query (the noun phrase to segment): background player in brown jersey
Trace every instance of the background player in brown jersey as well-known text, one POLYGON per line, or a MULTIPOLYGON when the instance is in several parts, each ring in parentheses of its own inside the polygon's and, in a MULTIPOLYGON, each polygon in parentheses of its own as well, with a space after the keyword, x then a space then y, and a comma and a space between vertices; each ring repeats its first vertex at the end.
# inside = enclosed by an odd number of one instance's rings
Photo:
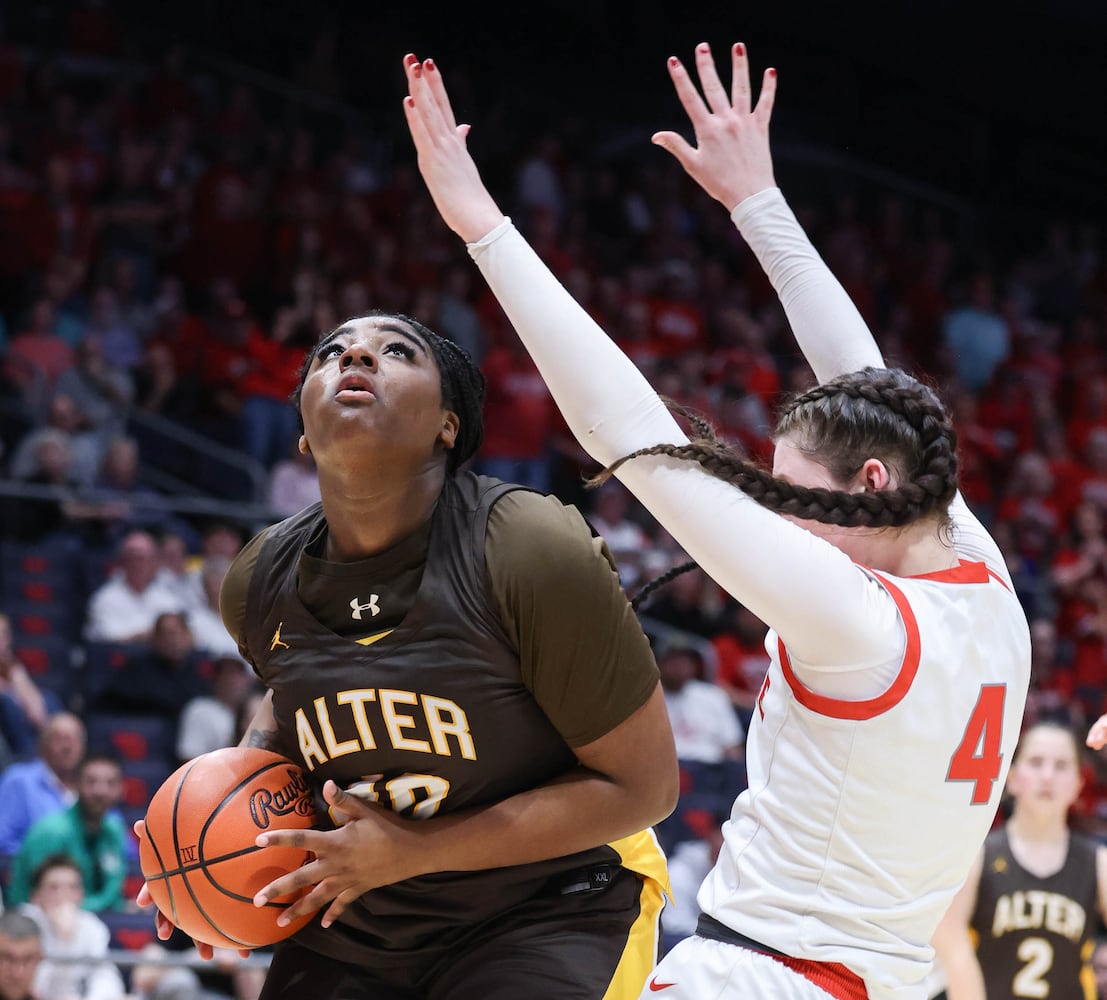
POLYGON ((1034 725, 1023 734, 1007 780, 1014 808, 1005 825, 991 834, 965 883, 934 937, 940 967, 946 976, 948 1000, 1053 997, 1095 999, 1096 991, 1090 962, 1096 931, 1107 902, 1107 847, 1070 830, 1067 817, 1080 791, 1080 762, 1077 738, 1068 729, 1051 722, 1034 725))
POLYGON ((323 500, 260 533, 241 552, 225 577, 221 599, 224 621, 269 691, 242 742, 273 749, 303 763, 329 806, 335 829, 263 835, 259 842, 300 844, 317 859, 262 890, 258 903, 310 884, 312 891, 287 911, 287 919, 318 910, 317 919, 276 948, 262 998, 552 998, 636 997, 656 956, 666 866, 649 827, 673 810, 678 786, 677 762, 653 656, 605 546, 576 510, 555 498, 462 470, 480 443, 483 378, 464 351, 407 316, 376 314, 350 319, 324 336, 306 359, 296 400, 304 428, 300 446, 314 455, 323 500))

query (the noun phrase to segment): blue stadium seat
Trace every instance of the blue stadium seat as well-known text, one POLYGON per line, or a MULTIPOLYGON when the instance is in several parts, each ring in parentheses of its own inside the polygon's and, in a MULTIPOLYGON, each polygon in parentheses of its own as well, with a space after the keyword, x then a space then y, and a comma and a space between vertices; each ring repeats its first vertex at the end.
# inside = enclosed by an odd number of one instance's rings
POLYGON ((173 760, 175 751, 175 725, 161 716, 145 715, 135 715, 89 711, 85 716, 88 749, 94 751, 106 751, 116 754, 125 764, 151 761, 160 762, 173 760))

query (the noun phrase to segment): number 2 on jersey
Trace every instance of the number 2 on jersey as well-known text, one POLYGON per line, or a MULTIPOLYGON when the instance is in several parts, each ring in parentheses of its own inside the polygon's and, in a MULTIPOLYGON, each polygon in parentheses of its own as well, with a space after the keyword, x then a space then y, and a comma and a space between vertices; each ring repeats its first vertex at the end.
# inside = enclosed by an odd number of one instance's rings
POLYGON ((1001 751, 1006 685, 982 685, 975 707, 969 718, 960 742, 951 758, 946 781, 973 781, 972 804, 985 804, 989 802, 994 782, 998 779, 1002 764, 1001 751))

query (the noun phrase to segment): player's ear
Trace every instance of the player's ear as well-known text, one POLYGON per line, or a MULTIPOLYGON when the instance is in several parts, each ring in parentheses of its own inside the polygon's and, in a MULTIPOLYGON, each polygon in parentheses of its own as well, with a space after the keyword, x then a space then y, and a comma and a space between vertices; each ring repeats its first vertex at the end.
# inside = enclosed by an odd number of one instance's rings
POLYGON ((454 411, 447 409, 443 411, 443 423, 438 436, 439 440, 443 442, 447 449, 452 448, 456 442, 460 428, 460 419, 454 411))
POLYGON ((301 454, 307 455, 312 453, 311 452, 310 446, 305 435, 302 434, 299 438, 298 443, 298 448, 301 454))

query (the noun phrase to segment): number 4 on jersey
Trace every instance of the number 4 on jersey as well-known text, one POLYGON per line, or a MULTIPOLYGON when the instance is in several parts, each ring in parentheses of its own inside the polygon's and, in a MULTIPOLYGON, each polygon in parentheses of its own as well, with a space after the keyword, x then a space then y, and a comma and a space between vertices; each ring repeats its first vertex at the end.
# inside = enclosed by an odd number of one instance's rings
POLYGON ((950 760, 947 781, 970 781, 974 783, 971 801, 974 805, 989 803, 994 782, 999 778, 1003 759, 1001 752, 1006 685, 983 685, 960 742, 950 760))

